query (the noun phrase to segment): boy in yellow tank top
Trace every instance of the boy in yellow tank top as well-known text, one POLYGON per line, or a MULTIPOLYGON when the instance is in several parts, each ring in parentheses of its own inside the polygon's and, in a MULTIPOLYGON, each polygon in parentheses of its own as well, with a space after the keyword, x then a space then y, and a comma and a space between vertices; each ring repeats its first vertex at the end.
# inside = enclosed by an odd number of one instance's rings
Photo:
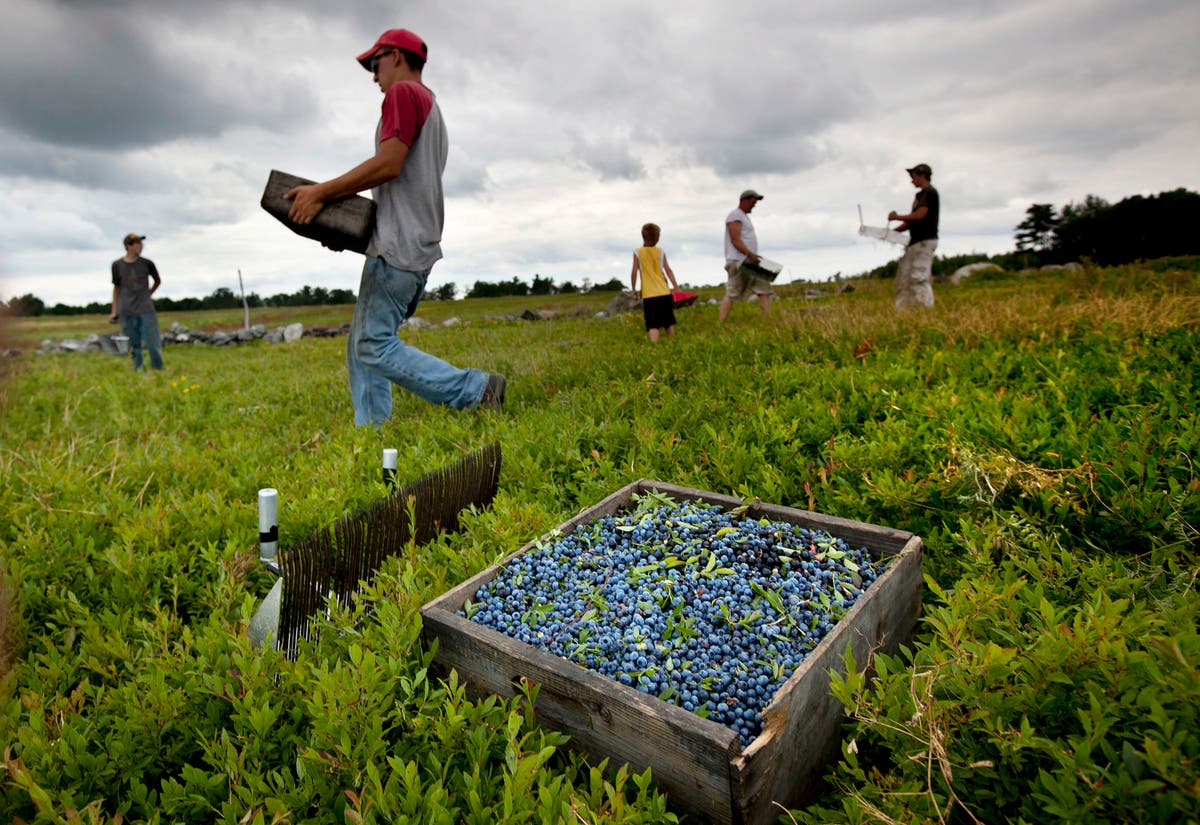
POLYGON ((665 329, 668 336, 675 336, 674 298, 671 289, 678 290, 678 284, 664 253, 657 245, 661 232, 660 227, 652 223, 646 223, 641 230, 644 245, 634 251, 631 275, 631 289, 636 293, 639 273, 642 281, 641 293, 646 330, 651 343, 658 343, 661 329, 665 329), (671 286, 666 285, 669 277, 671 286))

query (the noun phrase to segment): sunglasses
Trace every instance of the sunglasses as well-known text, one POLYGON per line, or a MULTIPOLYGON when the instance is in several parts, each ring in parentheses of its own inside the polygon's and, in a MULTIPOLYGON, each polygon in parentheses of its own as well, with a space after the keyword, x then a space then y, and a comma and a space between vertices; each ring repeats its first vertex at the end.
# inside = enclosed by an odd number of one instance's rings
POLYGON ((396 52, 395 48, 378 53, 370 58, 368 65, 372 73, 376 73, 382 59, 387 56, 396 52))

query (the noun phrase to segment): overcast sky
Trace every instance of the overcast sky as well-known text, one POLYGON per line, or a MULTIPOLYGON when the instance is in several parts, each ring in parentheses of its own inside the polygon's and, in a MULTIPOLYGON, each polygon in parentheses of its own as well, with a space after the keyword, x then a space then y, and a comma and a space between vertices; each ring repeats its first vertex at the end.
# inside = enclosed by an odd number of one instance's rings
POLYGON ((429 286, 544 277, 578 284, 627 278, 642 222, 660 223, 663 246, 681 283, 723 283, 722 221, 747 186, 766 194, 753 215, 763 255, 785 264, 783 281, 860 273, 898 256, 899 248, 858 236, 858 204, 870 225, 883 225, 889 209, 908 210, 913 192, 904 167, 927 161, 942 199, 940 254, 1010 251, 1014 228, 1032 202, 1062 205, 1094 193, 1110 201, 1182 187, 1200 190, 1200 4, 1194 0, 974 0, 906 2, 871 0, 631 2, 376 2, 176 0, 1 0, 0 75, 0 299, 31 292, 49 305, 110 300, 109 266, 128 231, 148 235, 144 252, 163 274, 162 297, 201 297, 239 282, 263 297, 309 285, 357 290, 362 257, 295 236, 258 205, 271 168, 318 180, 336 176, 371 155, 381 93, 354 58, 390 26, 414 29, 431 47, 424 82, 436 93, 450 133, 444 253, 429 286))

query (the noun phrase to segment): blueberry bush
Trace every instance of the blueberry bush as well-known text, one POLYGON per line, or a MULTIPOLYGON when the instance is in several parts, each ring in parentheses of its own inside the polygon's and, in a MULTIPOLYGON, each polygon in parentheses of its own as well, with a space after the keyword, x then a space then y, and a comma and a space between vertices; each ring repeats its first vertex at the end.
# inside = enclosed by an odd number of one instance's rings
MULTIPOLYGON (((0 393, 0 711, 0 821, 31 823, 677 822, 680 816, 645 771, 582 759, 557 732, 536 725, 537 684, 510 700, 476 699, 430 668, 433 653, 420 643, 419 607, 629 482, 643 477, 913 531, 926 542, 924 610, 909 648, 876 661, 874 681, 853 670, 830 684, 846 710, 840 756, 826 767, 822 795, 805 809, 779 812, 783 822, 1197 822, 1200 808, 1200 596, 1197 592, 1200 456, 1200 266, 1178 260, 1073 273, 1005 274, 939 287, 932 312, 897 315, 884 281, 855 281, 855 291, 812 298, 786 284, 768 321, 740 304, 722 329, 707 298, 679 313, 678 336, 651 347, 636 315, 601 320, 586 312, 535 322, 504 320, 502 313, 538 307, 531 298, 426 303, 420 312, 432 322, 456 314, 463 324, 404 332, 405 339, 446 359, 509 376, 505 411, 462 414, 397 393, 392 420, 379 431, 354 429, 345 384, 343 340, 306 338, 292 344, 168 349, 165 375, 133 375, 126 360, 104 355, 23 356, 5 361, 0 393), (495 439, 505 450, 499 495, 490 509, 465 514, 461 531, 391 558, 359 601, 330 611, 294 661, 248 645, 245 626, 273 580, 257 561, 256 489, 279 488, 281 542, 288 544, 381 496, 380 449, 400 447, 399 478, 415 478, 495 439)), ((691 632, 679 599, 691 556, 680 549, 611 564, 623 576, 665 582, 641 611, 679 643, 691 632)), ((625 675, 672 700, 689 701, 668 665, 635 659, 625 675)), ((765 617, 793 607, 779 580, 752 585, 749 602, 765 617)), ((586 657, 609 628, 598 622, 570 653, 586 657)), ((331 327, 348 317, 348 308, 322 308, 331 327)), ((739 640, 761 645, 764 633, 747 629, 739 640)), ((717 554, 713 569, 743 563, 717 554)))

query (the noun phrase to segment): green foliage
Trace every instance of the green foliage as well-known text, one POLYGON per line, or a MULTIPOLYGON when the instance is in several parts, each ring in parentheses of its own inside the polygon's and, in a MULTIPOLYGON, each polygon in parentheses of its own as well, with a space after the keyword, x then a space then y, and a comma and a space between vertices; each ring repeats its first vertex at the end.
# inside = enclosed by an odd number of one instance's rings
POLYGON ((587 312, 533 324, 489 320, 529 298, 423 304, 422 316, 462 315, 459 327, 405 331, 405 341, 448 360, 509 376, 504 413, 457 413, 397 392, 392 420, 379 431, 353 428, 341 339, 307 338, 293 344, 170 348, 166 374, 134 375, 125 359, 83 354, 21 358, 0 391, 0 536, 9 622, 0 637, 14 668, 0 683, 0 736, 6 755, 0 822, 671 822, 671 808, 647 774, 584 760, 532 719, 536 685, 511 700, 471 699, 454 676, 442 678, 420 639, 419 606, 632 480, 647 477, 914 531, 926 541, 924 618, 906 655, 878 659, 874 684, 853 672, 834 686, 851 717, 824 795, 795 821, 1195 822, 1199 802, 1197 538, 1200 521, 1200 381, 1195 366, 1200 271, 1191 259, 1071 273, 1002 274, 939 287, 934 311, 897 316, 886 283, 868 280, 849 294, 794 300, 786 285, 769 321, 740 304, 722 329, 711 305, 679 312, 678 337, 649 346, 636 315, 596 320, 587 312), (400 447, 399 479, 415 478, 497 438, 505 451, 499 495, 490 509, 465 514, 462 530, 391 560, 356 605, 335 609, 294 663, 245 642, 246 623, 273 581, 257 563, 256 489, 279 488, 281 541, 293 541, 380 496, 379 450, 400 447))
POLYGON ((1053 204, 1033 204, 1027 209, 1026 219, 1016 226, 1016 248, 1018 252, 1033 251, 1047 251, 1053 247, 1054 233, 1059 221, 1054 214, 1053 204))

